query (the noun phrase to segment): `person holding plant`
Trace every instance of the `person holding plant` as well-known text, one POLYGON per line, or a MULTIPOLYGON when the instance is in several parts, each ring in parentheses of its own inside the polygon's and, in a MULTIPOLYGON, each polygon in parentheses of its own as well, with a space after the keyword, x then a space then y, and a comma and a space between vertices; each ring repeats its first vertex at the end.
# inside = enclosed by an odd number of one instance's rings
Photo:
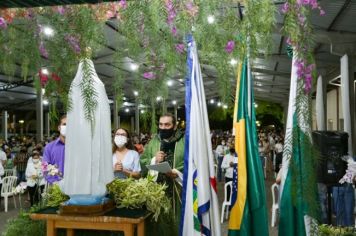
POLYGON ((115 131, 113 150, 113 160, 114 176, 121 179, 130 178, 128 177, 138 179, 141 175, 140 157, 138 153, 134 150, 129 133, 126 129, 120 128, 115 131))
POLYGON ((32 158, 30 162, 27 164, 26 173, 25 173, 27 181, 27 186, 29 193, 31 206, 35 205, 34 204, 39 202, 40 196, 43 191, 45 185, 45 181, 43 177, 42 166, 39 153, 37 152, 33 152, 32 158))
POLYGON ((185 142, 184 134, 181 130, 177 129, 176 120, 172 114, 168 113, 160 116, 159 121, 159 131, 157 135, 151 139, 151 141, 145 146, 145 150, 141 156, 141 165, 144 169, 144 173, 147 174, 146 165, 152 165, 164 162, 168 162, 172 169, 172 171, 165 173, 158 173, 157 178, 157 183, 163 184, 167 185, 166 194, 172 201, 172 217, 159 217, 159 223, 153 226, 151 234, 154 235, 178 235, 178 227, 180 218, 181 202, 180 195, 181 197, 181 186, 174 180, 178 177, 178 173, 183 171, 184 163, 184 140, 185 142))

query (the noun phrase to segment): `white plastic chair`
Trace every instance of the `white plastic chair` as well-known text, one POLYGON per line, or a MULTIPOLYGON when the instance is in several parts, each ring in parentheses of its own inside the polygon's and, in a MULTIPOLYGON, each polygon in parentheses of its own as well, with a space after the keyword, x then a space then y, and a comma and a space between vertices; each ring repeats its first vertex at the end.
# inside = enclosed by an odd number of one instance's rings
POLYGON ((224 219, 224 213, 225 215, 225 219, 228 219, 229 211, 229 207, 231 204, 232 193, 233 191, 232 185, 232 181, 228 181, 230 182, 225 183, 224 190, 224 201, 222 205, 221 218, 221 223, 223 223, 224 219), (229 186, 230 188, 230 194, 229 199, 228 201, 227 190, 229 186))
POLYGON ((271 227, 274 227, 276 223, 277 218, 276 216, 278 212, 279 208, 279 184, 278 186, 275 182, 271 187, 272 197, 272 212, 271 227))
POLYGON ((16 170, 14 169, 5 169, 4 172, 4 177, 11 176, 16 176, 16 170))
MULTIPOLYGON (((2 179, 1 197, 5 198, 4 199, 5 212, 7 212, 8 208, 8 197, 10 196, 14 196, 14 192, 13 191, 16 186, 17 181, 17 177, 15 176, 7 176, 2 179)), ((14 197, 14 202, 15 208, 17 208, 15 199, 14 197)))

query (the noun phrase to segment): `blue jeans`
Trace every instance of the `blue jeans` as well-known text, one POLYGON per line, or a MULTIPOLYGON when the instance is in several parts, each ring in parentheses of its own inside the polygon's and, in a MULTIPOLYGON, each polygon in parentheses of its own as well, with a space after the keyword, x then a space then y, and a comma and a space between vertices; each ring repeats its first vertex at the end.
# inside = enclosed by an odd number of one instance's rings
POLYGON ((354 194, 354 190, 351 184, 345 184, 339 187, 333 187, 333 197, 334 209, 336 216, 336 224, 339 226, 353 226, 354 224, 353 218, 354 204, 354 200, 355 196, 354 194))

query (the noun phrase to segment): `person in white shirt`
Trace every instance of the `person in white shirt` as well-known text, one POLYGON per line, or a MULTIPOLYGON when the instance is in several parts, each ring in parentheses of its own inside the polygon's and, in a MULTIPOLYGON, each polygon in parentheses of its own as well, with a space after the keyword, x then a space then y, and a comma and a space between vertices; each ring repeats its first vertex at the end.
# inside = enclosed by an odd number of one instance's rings
POLYGON ((40 196, 43 191, 45 184, 45 180, 43 177, 42 164, 40 158, 40 156, 38 152, 34 152, 32 157, 32 161, 27 164, 26 170, 25 174, 27 182, 27 186, 29 193, 31 206, 36 203, 39 202, 40 196))
POLYGON ((3 167, 6 166, 7 158, 6 154, 0 147, 0 161, 3 167))
MULTIPOLYGON (((225 183, 230 182, 228 181, 233 181, 233 174, 234 168, 237 168, 238 158, 234 148, 231 148, 229 149, 230 153, 224 156, 221 166, 222 169, 225 169, 225 183)), ((230 189, 227 189, 227 196, 230 196, 230 189)))
POLYGON ((216 150, 215 150, 218 155, 218 174, 217 172, 218 181, 222 181, 222 171, 221 164, 223 160, 225 154, 227 154, 228 150, 228 146, 227 146, 225 141, 223 138, 221 141, 221 144, 217 146, 216 150))

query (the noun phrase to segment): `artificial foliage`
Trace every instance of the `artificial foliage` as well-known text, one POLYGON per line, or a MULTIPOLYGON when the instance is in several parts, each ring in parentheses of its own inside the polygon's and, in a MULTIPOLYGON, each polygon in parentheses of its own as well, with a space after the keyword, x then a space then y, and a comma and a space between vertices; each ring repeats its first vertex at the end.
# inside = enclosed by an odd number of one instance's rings
MULTIPOLYGON (((152 110, 158 108, 162 112, 166 109, 169 92, 166 82, 172 78, 184 78, 187 47, 185 40, 186 34, 192 34, 197 42, 201 64, 212 65, 216 73, 209 75, 216 78, 217 89, 224 104, 231 104, 232 92, 231 83, 235 77, 234 73, 235 69, 229 63, 231 59, 242 60, 248 53, 251 58, 262 52, 268 53, 272 42, 272 31, 274 24, 275 6, 271 0, 228 0, 214 1, 192 0, 155 0, 129 1, 121 0, 116 2, 106 3, 15 9, 0 9, 0 48, 4 53, 0 53, 0 68, 8 75, 15 75, 15 64, 21 64, 21 74, 23 78, 34 78, 38 87, 46 88, 45 97, 50 100, 52 114, 56 115, 56 108, 59 102, 64 104, 64 109, 71 109, 67 94, 79 61, 84 57, 87 48, 91 48, 94 56, 105 45, 102 29, 106 23, 118 30, 117 39, 120 45, 115 49, 113 62, 116 73, 114 85, 114 94, 121 105, 123 95, 133 93, 124 89, 125 80, 130 79, 138 89, 140 102, 151 107, 152 110), (139 65, 139 71, 132 73, 119 67, 126 56, 139 65), (45 33, 46 25, 54 28, 53 37, 48 37, 45 33), (49 68, 50 74, 39 73, 42 67, 49 68), (157 96, 163 97, 160 103, 155 100, 157 96)), ((88 83, 85 87, 85 104, 93 104, 93 98, 89 97, 93 92, 88 83)), ((86 106, 87 119, 91 119, 92 106, 86 106)))
POLYGON ((108 194, 112 195, 117 207, 122 208, 122 207, 129 208, 139 208, 146 207, 148 211, 153 212, 153 218, 157 221, 158 217, 163 213, 168 214, 172 206, 168 198, 165 193, 166 185, 162 185, 157 183, 149 176, 149 177, 136 180, 130 178, 128 179, 116 179, 107 185, 108 194))
MULTIPOLYGON (((311 115, 311 93, 313 81, 316 77, 315 67, 313 53, 312 27, 310 21, 310 17, 312 10, 318 10, 321 15, 325 14, 316 0, 309 0, 305 1, 295 0, 286 1, 281 10, 285 15, 285 20, 283 30, 287 37, 287 42, 293 50, 294 66, 297 66, 297 84, 295 106, 295 115, 293 118, 293 130, 290 136, 285 136, 285 147, 292 147, 290 148, 285 148, 283 155, 289 159, 289 171, 291 171, 292 204, 295 206, 302 206, 305 214, 319 221, 319 207, 315 168, 316 170, 318 156, 312 144, 311 127, 312 116, 311 115)), ((312 220, 310 233, 313 235, 318 235, 317 226, 312 220)))

